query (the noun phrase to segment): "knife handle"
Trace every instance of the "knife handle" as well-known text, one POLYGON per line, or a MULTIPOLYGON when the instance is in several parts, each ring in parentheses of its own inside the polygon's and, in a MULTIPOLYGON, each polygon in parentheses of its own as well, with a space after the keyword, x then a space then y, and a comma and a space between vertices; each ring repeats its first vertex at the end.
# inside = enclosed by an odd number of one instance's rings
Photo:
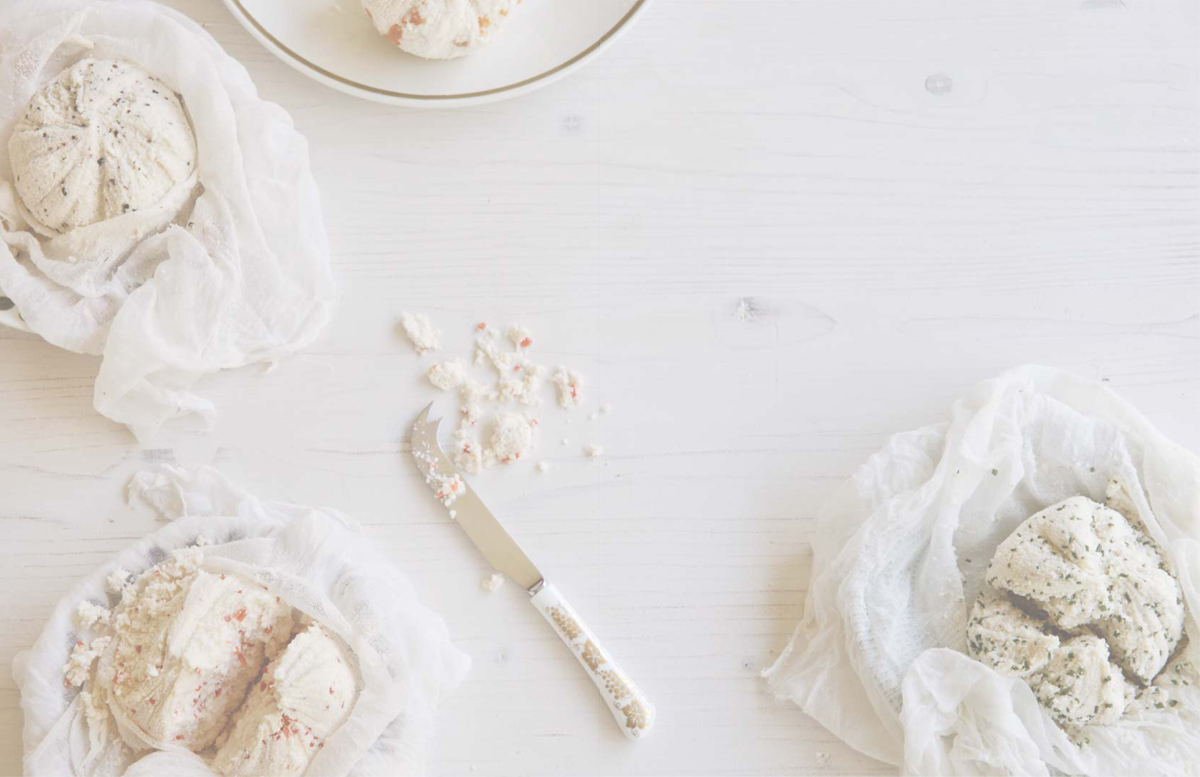
POLYGON ((531 599, 534 605, 576 657, 596 686, 625 736, 636 741, 646 737, 654 723, 656 710, 649 700, 603 648, 599 641, 554 585, 546 583, 531 599))

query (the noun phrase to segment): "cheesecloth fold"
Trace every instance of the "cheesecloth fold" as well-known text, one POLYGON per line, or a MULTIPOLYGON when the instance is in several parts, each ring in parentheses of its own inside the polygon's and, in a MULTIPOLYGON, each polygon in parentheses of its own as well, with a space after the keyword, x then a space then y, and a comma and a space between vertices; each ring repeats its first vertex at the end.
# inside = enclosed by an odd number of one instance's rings
POLYGON ((1114 725, 1087 727, 1088 742, 1078 745, 1043 711, 1025 681, 1006 678, 966 655, 966 620, 996 548, 1022 521, 1044 507, 1081 493, 1103 503, 1110 478, 1123 483, 1153 539, 1174 565, 1189 612, 1181 657, 1200 667, 1200 458, 1162 436, 1141 414, 1104 385, 1044 367, 1025 366, 979 385, 954 405, 950 421, 894 436, 821 509, 813 545, 814 567, 804 617, 785 652, 765 674, 774 695, 792 701, 855 749, 914 774, 1200 774, 1200 689, 1186 688, 1191 701, 1174 710, 1145 710, 1114 725))
POLYGON ((104 355, 93 396, 97 411, 126 425, 143 441, 174 416, 196 412, 211 421, 213 404, 188 390, 202 374, 276 359, 307 346, 327 321, 333 293, 328 244, 305 142, 281 107, 261 100, 246 71, 195 23, 175 11, 145 0, 19 0, 0 7, 0 292, 16 305, 0 314, 0 322, 34 332, 53 344, 73 352, 104 355), (172 194, 170 207, 185 203, 174 220, 160 208, 131 213, 50 238, 38 237, 21 214, 8 155, 8 139, 32 94, 83 56, 131 60, 180 93, 198 144, 197 185, 172 194))
POLYGON ((76 640, 89 640, 97 634, 78 626, 73 615, 82 600, 112 606, 120 597, 107 591, 105 578, 119 567, 137 574, 164 559, 171 550, 206 540, 203 567, 214 572, 235 572, 260 582, 286 602, 324 624, 348 645, 356 659, 361 691, 348 719, 315 755, 304 775, 406 775, 423 773, 425 742, 431 736, 440 695, 457 687, 467 672, 470 660, 451 643, 443 620, 421 604, 405 576, 358 533, 354 520, 332 511, 258 500, 230 484, 212 468, 193 473, 166 467, 137 474, 130 486, 131 494, 142 498, 173 522, 129 547, 84 580, 60 601, 35 645, 15 659, 13 675, 21 691, 25 775, 109 775, 212 774, 201 759, 185 751, 151 752, 138 759, 116 739, 100 745, 91 742, 78 690, 64 687, 63 667, 76 640))

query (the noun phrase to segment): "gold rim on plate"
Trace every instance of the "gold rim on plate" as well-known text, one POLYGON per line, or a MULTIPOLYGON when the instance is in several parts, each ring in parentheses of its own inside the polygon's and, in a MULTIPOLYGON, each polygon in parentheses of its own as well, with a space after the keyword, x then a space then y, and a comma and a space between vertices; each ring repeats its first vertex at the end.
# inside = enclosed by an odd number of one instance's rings
POLYGON ((584 59, 601 47, 627 24, 649 0, 637 0, 615 25, 590 46, 575 56, 542 73, 511 84, 482 91, 440 95, 418 94, 393 91, 372 86, 346 78, 321 67, 295 52, 275 37, 245 8, 240 0, 226 0, 231 3, 262 37, 281 52, 314 73, 354 89, 389 98, 424 101, 461 100, 491 96, 518 89, 546 79, 568 68, 584 59))

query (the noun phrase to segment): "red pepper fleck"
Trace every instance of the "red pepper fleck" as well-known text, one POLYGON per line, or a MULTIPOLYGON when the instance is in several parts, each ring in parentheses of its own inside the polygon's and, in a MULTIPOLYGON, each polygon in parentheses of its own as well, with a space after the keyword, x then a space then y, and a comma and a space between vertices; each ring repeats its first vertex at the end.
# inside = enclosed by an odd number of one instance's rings
POLYGON ((221 694, 223 689, 221 688, 217 688, 214 694, 214 696, 219 698, 221 694))
POLYGON ((151 698, 147 701, 152 705, 156 705, 156 700, 155 698, 151 698))
POLYGON ((480 322, 477 326, 477 330, 481 331, 485 330, 487 326, 485 322, 480 322))
POLYGON ((135 648, 135 652, 140 654, 142 651, 142 646, 140 645, 136 645, 135 648))
POLYGON ((269 626, 264 629, 264 633, 269 634, 271 633, 273 628, 272 626, 269 626))
POLYGON ((242 622, 245 618, 247 614, 245 607, 237 611, 234 615, 234 617, 237 621, 242 622))
POLYGON ((532 345, 532 341, 530 337, 525 337, 520 343, 520 347, 526 348, 532 345))
POLYGON ((175 736, 175 740, 177 741, 181 741, 184 739, 184 735, 180 734, 175 736))

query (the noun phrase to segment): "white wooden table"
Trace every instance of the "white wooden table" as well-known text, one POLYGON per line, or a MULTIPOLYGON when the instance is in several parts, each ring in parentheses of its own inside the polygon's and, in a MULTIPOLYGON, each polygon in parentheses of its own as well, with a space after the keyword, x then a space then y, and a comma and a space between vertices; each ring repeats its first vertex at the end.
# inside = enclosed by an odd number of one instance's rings
POLYGON ((309 140, 335 256, 341 302, 334 322, 314 347, 269 373, 257 367, 205 380, 199 387, 222 411, 213 433, 173 425, 147 450, 91 408, 97 359, 66 354, 22 333, 0 333, 0 775, 19 773, 21 713, 7 664, 36 637, 55 601, 93 567, 159 524, 123 502, 127 477, 150 461, 215 466, 262 497, 333 506, 352 514, 408 574, 476 664, 465 685, 447 701, 430 757, 431 774, 733 774, 890 773, 894 770, 852 752, 797 710, 773 703, 757 675, 782 649, 801 614, 811 562, 806 542, 817 506, 889 434, 944 418, 952 401, 975 382, 1031 360, 1106 379, 1179 443, 1200 450, 1200 106, 1197 4, 1107 0, 991 4, 661 0, 611 52, 577 76, 521 100, 454 112, 411 112, 358 101, 308 81, 260 49, 215 0, 173 0, 247 66, 264 96, 285 106, 309 140), (578 365, 614 412, 595 421, 543 411, 543 453, 554 469, 537 475, 530 462, 478 481, 500 514, 657 702, 661 718, 651 739, 633 746, 622 740, 585 677, 513 585, 489 597, 479 589, 486 566, 423 489, 399 441, 413 414, 434 395, 394 324, 404 309, 428 311, 446 331, 451 350, 466 351, 476 319, 532 327, 547 361, 578 365), (583 442, 600 441, 610 455, 592 464, 578 450, 583 442))

